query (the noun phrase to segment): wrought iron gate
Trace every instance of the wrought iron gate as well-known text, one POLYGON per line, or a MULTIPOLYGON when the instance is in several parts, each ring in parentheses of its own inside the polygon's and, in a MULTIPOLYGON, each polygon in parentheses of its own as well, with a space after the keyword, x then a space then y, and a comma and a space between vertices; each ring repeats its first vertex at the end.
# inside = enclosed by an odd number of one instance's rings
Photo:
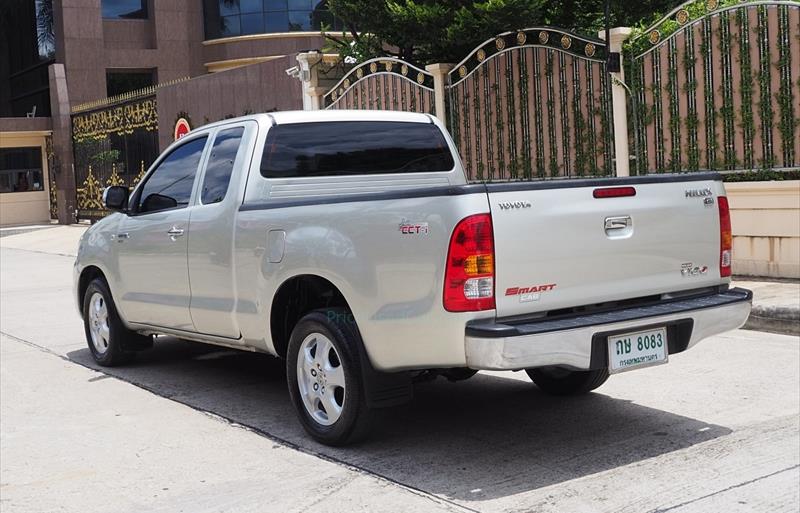
POLYGON ((108 214, 102 203, 102 192, 105 187, 113 185, 125 185, 132 188, 143 176, 146 170, 159 154, 158 129, 158 119, 155 96, 152 95, 72 115, 74 157, 77 191, 77 219, 98 219, 108 214))
POLYGON ((324 109, 368 109, 413 111, 435 114, 433 80, 433 75, 402 60, 389 57, 384 57, 363 62, 349 71, 324 97, 324 109))
POLYGON ((453 69, 448 79, 450 129, 457 143, 470 179, 516 179, 561 176, 607 175, 612 173, 613 146, 610 83, 604 68, 606 47, 603 41, 574 34, 550 27, 537 27, 502 34, 481 44, 453 69))
POLYGON ((718 170, 793 168, 800 166, 800 122, 797 118, 800 68, 800 3, 787 1, 759 1, 745 0, 735 3, 712 0, 694 0, 683 4, 632 40, 627 50, 633 56, 626 76, 633 93, 633 110, 638 118, 633 137, 639 148, 635 167, 638 173, 707 169, 718 170))

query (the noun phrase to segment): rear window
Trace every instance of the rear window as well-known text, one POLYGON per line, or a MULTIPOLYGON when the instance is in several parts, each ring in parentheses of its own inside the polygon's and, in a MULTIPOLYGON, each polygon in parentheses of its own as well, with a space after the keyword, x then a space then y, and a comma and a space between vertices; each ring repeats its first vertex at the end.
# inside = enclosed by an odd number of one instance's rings
POLYGON ((448 171, 454 167, 454 162, 442 132, 433 124, 405 122, 363 121, 343 121, 288 124, 275 126, 269 131, 261 164, 261 174, 268 178, 279 178, 379 174, 448 171))

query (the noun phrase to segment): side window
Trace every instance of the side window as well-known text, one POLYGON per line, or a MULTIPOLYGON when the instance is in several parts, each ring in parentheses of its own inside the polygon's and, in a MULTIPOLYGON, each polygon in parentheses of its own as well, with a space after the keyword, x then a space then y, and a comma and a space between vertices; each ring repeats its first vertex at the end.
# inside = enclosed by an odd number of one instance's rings
POLYGON ((206 141, 206 136, 188 142, 172 151, 159 165, 144 184, 138 199, 137 212, 142 213, 186 207, 189 202, 195 177, 206 141))
POLYGON ((215 138, 205 173, 202 187, 201 200, 203 204, 221 202, 224 198, 228 188, 244 129, 244 127, 237 127, 220 131, 215 138))

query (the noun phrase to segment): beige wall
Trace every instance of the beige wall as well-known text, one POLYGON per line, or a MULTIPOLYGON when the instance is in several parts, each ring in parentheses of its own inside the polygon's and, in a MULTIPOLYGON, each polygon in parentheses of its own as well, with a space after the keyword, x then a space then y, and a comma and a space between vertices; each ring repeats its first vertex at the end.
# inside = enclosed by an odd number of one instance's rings
POLYGON ((733 256, 733 273, 739 275, 760 276, 786 278, 800 278, 800 180, 792 181, 750 182, 725 183, 730 204, 734 239, 733 256))
POLYGON ((49 175, 45 150, 45 138, 50 132, 0 132, 0 147, 40 147, 42 154, 43 178, 45 190, 41 191, 5 193, 0 194, 0 226, 7 226, 42 223, 49 223, 50 219, 49 202, 49 175))

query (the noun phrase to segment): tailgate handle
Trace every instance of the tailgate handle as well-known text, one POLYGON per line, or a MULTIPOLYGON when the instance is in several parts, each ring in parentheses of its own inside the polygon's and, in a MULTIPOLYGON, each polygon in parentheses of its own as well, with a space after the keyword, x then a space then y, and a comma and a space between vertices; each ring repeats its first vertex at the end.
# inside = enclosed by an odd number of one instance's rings
POLYGON ((616 217, 609 217, 605 218, 605 231, 619 230, 627 228, 631 226, 631 216, 618 216, 616 217))

